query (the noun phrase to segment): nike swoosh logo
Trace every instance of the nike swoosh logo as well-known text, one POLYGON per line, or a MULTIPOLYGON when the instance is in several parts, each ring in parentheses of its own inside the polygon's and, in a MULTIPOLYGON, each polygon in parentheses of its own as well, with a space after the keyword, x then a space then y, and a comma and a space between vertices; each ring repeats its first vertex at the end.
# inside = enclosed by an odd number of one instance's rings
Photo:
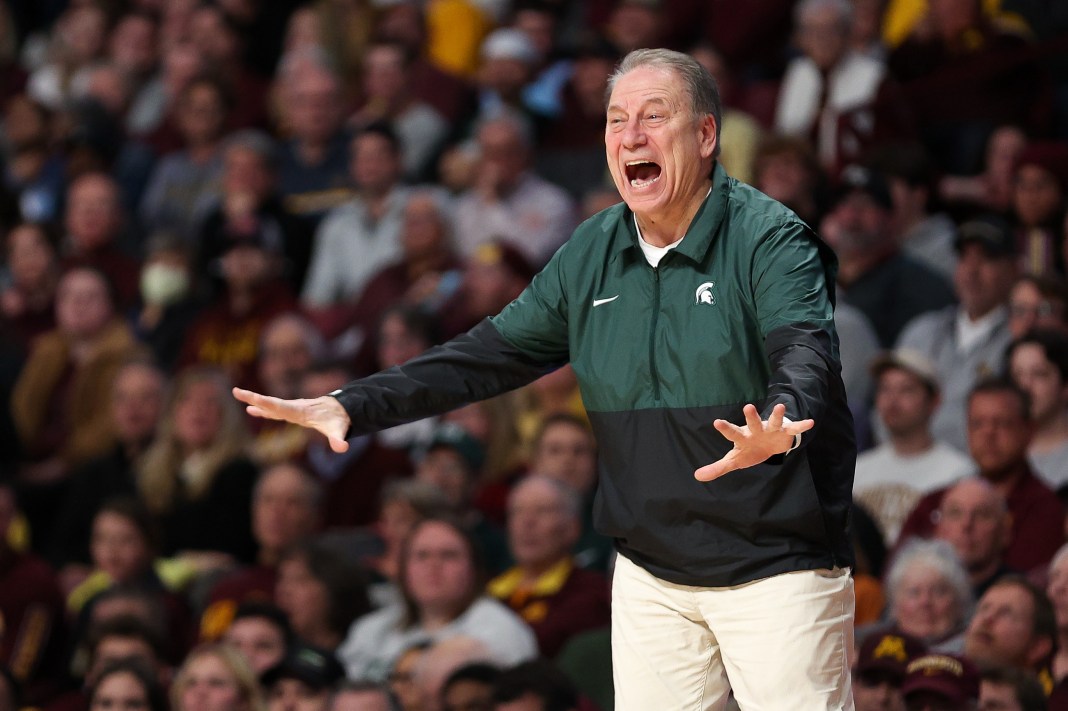
POLYGON ((616 300, 621 296, 617 295, 609 298, 599 299, 595 299, 593 302, 593 308, 616 300))

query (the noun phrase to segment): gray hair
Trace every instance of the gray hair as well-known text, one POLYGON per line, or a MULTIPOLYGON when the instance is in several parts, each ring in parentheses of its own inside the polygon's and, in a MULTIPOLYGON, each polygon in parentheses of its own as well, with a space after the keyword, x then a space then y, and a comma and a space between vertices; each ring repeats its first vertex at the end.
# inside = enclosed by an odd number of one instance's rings
POLYGON ((649 67, 666 70, 675 73, 682 81, 691 99, 691 108, 696 119, 711 114, 716 124, 717 140, 712 158, 718 157, 720 152, 720 139, 722 131, 722 105, 719 89, 715 80, 704 67, 689 55, 666 49, 638 49, 627 54, 620 62, 608 80, 605 105, 606 109, 618 80, 627 73, 642 67, 649 67))
POLYGON ((801 0, 794 8, 793 17, 795 28, 801 25, 806 16, 824 8, 829 8, 837 12, 844 31, 849 31, 852 25, 854 14, 853 4, 848 0, 801 0))
POLYGON ((302 333, 301 338, 309 353, 312 363, 321 360, 327 351, 325 338, 310 320, 298 312, 294 311, 288 311, 280 314, 267 322, 263 329, 260 339, 260 351, 264 350, 265 345, 277 329, 289 325, 296 327, 302 333))
POLYGON ((231 134, 225 141, 225 153, 238 149, 247 150, 256 155, 270 171, 276 171, 278 163, 278 152, 274 140, 266 133, 257 129, 242 129, 231 134))
POLYGON ((886 576, 887 609, 892 609, 906 573, 914 567, 925 567, 935 571, 952 587, 961 615, 961 621, 969 620, 974 604, 974 596, 968 574, 951 544, 943 540, 911 539, 896 556, 886 576))
POLYGON ((514 486, 508 497, 509 508, 520 490, 525 486, 536 485, 549 486, 557 496, 558 503, 567 515, 581 521, 582 509, 582 497, 569 485, 559 480, 541 474, 530 473, 514 486))

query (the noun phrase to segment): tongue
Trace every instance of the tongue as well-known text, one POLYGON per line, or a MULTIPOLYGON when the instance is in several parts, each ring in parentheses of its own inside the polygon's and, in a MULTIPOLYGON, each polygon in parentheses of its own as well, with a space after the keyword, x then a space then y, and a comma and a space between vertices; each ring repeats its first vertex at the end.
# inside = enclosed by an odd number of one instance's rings
POLYGON ((659 176, 661 169, 657 164, 644 163, 633 167, 633 176, 637 181, 646 182, 652 180, 659 176))

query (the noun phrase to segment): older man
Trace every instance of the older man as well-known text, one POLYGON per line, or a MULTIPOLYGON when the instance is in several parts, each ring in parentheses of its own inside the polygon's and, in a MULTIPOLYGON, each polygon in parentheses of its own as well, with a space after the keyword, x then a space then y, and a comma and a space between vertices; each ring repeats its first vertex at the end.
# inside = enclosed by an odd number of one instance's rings
POLYGON ((518 564, 490 582, 488 591, 509 606, 529 623, 537 638, 540 652, 547 658, 554 658, 569 638, 580 632, 609 625, 608 583, 601 574, 575 567, 571 552, 581 533, 581 496, 567 485, 545 476, 532 475, 515 486, 509 498, 508 523, 509 548, 518 564))
POLYGON ((705 70, 688 56, 664 50, 637 50, 626 57, 612 77, 605 135, 609 168, 624 201, 587 220, 517 300, 467 333, 398 367, 312 400, 285 401, 236 390, 253 415, 296 421, 324 432, 338 451, 346 449, 345 437, 425 416, 525 384, 565 362, 572 363, 602 453, 596 522, 600 531, 615 538, 619 554, 613 584, 612 644, 617 709, 681 708, 720 709, 731 688, 742 707, 852 709, 847 651, 852 647, 852 554, 846 528, 855 450, 832 321, 834 257, 797 216, 757 191, 728 177, 716 163, 720 109, 716 86, 705 70))
POLYGON ((942 499, 935 527, 935 537, 950 542, 968 573, 975 597, 979 599, 996 580, 1010 571, 1004 562, 1004 553, 1011 540, 1012 520, 1005 497, 987 480, 977 476, 963 479, 947 489, 942 499))

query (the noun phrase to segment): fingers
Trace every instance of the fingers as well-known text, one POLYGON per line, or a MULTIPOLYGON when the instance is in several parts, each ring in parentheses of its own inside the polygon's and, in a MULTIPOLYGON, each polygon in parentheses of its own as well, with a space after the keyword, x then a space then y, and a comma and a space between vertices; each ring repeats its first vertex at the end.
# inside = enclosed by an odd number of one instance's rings
POLYGON ((713 423, 716 430, 720 432, 723 436, 732 441, 736 441, 744 437, 747 434, 743 428, 723 419, 717 419, 713 423))
POLYGON ((699 481, 706 482, 714 480, 738 468, 733 462, 730 452, 729 454, 716 462, 697 469, 694 474, 695 478, 699 481))
POLYGON ((347 451, 349 447, 348 441, 334 437, 328 437, 328 442, 331 449, 337 453, 343 453, 347 451))
POLYGON ((232 394, 237 400, 250 405, 255 404, 255 399, 263 397, 254 392, 236 387, 232 387, 232 394))
POLYGON ((784 431, 791 435, 801 434, 811 429, 814 425, 814 419, 805 419, 788 424, 783 427, 784 431))
POLYGON ((764 428, 756 407, 752 404, 746 404, 743 408, 743 414, 750 433, 761 432, 764 428))
POLYGON ((774 406, 767 422, 767 430, 773 432, 783 429, 783 421, 785 413, 785 405, 780 403, 774 406))

